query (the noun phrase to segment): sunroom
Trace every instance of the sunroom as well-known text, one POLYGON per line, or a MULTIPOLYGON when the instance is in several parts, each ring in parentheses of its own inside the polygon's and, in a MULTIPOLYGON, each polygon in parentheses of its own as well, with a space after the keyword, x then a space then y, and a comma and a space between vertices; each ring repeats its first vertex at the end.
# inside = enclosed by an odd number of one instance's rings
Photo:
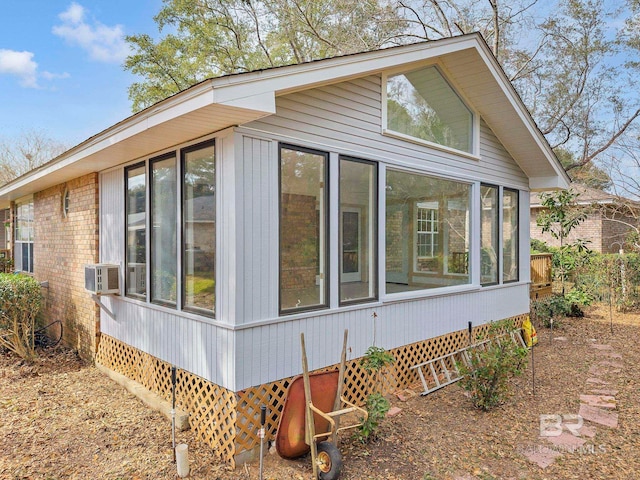
POLYGON ((178 400, 191 414, 192 426, 228 460, 255 447, 259 404, 269 405, 269 436, 274 434, 289 380, 301 371, 299 337, 306 334, 311 369, 325 368, 338 362, 343 329, 349 329, 349 396, 361 402, 369 387, 356 361, 373 344, 389 349, 398 359, 387 385, 390 389, 415 381, 408 367, 461 346, 466 340, 469 322, 475 329, 504 318, 522 319, 529 311, 529 191, 567 187, 567 176, 479 34, 453 38, 213 79, 200 83, 100 133, 40 169, 0 189, 0 208, 11 205, 19 222, 17 206, 33 201, 35 216, 33 275, 48 283, 54 299, 71 298, 76 306, 68 318, 95 327, 93 352, 98 363, 129 376, 165 396, 169 393, 167 380, 170 365, 179 367, 178 400), (101 296, 99 313, 87 291, 67 290, 81 282, 84 263, 115 264, 120 270, 120 295, 101 296), (96 221, 82 237, 68 229, 43 239, 62 217, 64 191, 69 193, 67 221, 82 228, 90 217, 96 221), (83 256, 62 246, 90 236, 96 230, 95 252, 83 256), (73 266, 61 282, 48 258, 56 255, 73 266), (81 202, 91 198, 94 191, 96 200, 75 216, 81 202))

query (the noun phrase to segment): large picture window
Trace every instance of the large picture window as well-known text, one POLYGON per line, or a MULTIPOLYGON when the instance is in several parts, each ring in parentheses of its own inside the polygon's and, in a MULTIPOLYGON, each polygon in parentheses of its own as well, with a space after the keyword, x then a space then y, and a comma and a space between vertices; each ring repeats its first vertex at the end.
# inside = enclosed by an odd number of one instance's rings
POLYGON ((280 308, 282 312, 287 312, 328 306, 327 270, 327 173, 328 155, 320 152, 283 145, 280 148, 280 308))
POLYGON ((15 211, 15 240, 14 244, 15 248, 14 256, 15 268, 18 271, 33 273, 34 235, 34 204, 32 200, 29 201, 17 203, 15 211))
POLYGON ((519 191, 504 188, 503 193, 503 281, 508 282, 519 281, 519 264, 518 260, 519 252, 518 246, 519 242, 519 223, 518 219, 519 215, 519 191))
POLYGON ((469 267, 470 229, 470 210, 471 184, 411 173, 391 170, 387 172, 386 185, 386 288, 388 293, 445 287, 470 283, 469 267))
POLYGON ((215 217, 216 205, 214 144, 208 143, 182 152, 183 187, 183 307, 213 314, 215 302, 215 248, 216 230, 215 217))
POLYGON ((340 271, 340 300, 342 304, 376 298, 376 265, 375 261, 377 229, 375 228, 377 215, 377 174, 376 165, 370 162, 341 158, 340 163, 340 253, 339 257, 340 271))
POLYGON ((146 225, 147 221, 146 214, 146 200, 147 196, 146 189, 146 169, 144 163, 127 168, 125 172, 126 186, 126 226, 127 230, 126 245, 126 266, 125 285, 127 296, 142 298, 146 297, 146 225))
POLYGON ((499 281, 498 277, 499 225, 498 221, 499 209, 499 191, 498 187, 485 185, 481 185, 481 226, 481 284, 486 285, 495 284, 499 281))
POLYGON ((418 70, 388 77, 386 84, 386 130, 439 145, 470 153, 474 153, 473 134, 473 114, 434 65, 418 70))

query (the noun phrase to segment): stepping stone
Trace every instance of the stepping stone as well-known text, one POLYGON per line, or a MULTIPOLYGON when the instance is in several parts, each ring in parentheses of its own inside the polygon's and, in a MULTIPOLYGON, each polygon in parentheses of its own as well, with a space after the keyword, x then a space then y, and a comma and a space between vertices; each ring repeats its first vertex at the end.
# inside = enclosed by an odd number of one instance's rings
POLYGON ((592 389, 590 393, 598 395, 615 396, 617 395, 619 391, 618 390, 608 389, 592 389))
POLYGON ((600 408, 584 404, 580 404, 579 414, 582 418, 591 422, 612 428, 618 428, 618 414, 613 412, 609 412, 600 408))
POLYGON ((600 385, 608 385, 611 383, 597 378, 589 378, 585 381, 588 383, 600 385))
POLYGON ((547 437, 547 440, 553 444, 560 447, 565 447, 561 450, 566 451, 572 451, 580 447, 586 443, 586 440, 567 432, 563 432, 560 436, 552 437, 547 437))
POLYGON ((583 425, 579 430, 580 435, 586 437, 592 438, 595 437, 596 433, 596 429, 592 426, 587 425, 583 425))
POLYGON ((610 409, 616 409, 616 401, 615 397, 607 395, 580 395, 580 401, 590 406, 603 408, 610 409))
POLYGON ((622 355, 618 353, 612 351, 604 350, 599 350, 596 352, 596 356, 607 357, 614 359, 622 359, 622 355))
POLYGON ((553 449, 543 445, 539 445, 532 448, 528 448, 524 453, 524 456, 531 462, 538 465, 540 468, 544 469, 545 468, 554 462, 556 458, 557 458, 563 455, 557 451, 553 449))
POLYGON ((609 374, 613 374, 620 373, 622 369, 616 368, 612 368, 606 365, 592 365, 589 369, 589 374, 596 376, 603 376, 609 374))
POLYGON ((622 369, 623 365, 622 364, 618 362, 614 362, 606 360, 598 362, 598 366, 607 367, 609 367, 613 369, 622 369))
POLYGON ((398 414, 402 411, 400 408, 396 407, 391 407, 387 413, 386 416, 388 417, 392 417, 398 414))
POLYGON ((591 347, 597 350, 611 350, 613 349, 610 345, 598 344, 592 344, 591 347))

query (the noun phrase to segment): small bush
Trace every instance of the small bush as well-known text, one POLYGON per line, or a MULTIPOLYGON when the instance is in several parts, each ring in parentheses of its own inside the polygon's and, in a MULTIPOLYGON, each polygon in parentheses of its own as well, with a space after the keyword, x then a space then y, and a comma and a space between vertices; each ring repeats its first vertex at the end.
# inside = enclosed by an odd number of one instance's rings
POLYGON ((39 283, 31 276, 0 273, 0 346, 15 353, 25 360, 31 360, 35 357, 34 342, 34 330, 36 317, 41 307, 41 292, 39 283))
POLYGON ((509 380, 514 376, 521 374, 525 367, 528 349, 514 343, 508 334, 501 337, 502 333, 513 331, 513 321, 502 321, 492 324, 486 337, 479 340, 490 340, 485 345, 474 348, 470 351, 471 365, 463 364, 457 365, 463 377, 460 382, 462 387, 470 393, 472 401, 475 407, 487 411, 503 403, 509 389, 509 380))
POLYGON ((374 346, 370 346, 367 350, 360 363, 364 370, 374 377, 374 392, 367 397, 366 408, 368 415, 367 419, 362 419, 362 424, 358 429, 355 434, 360 442, 365 443, 374 438, 379 427, 380 422, 384 419, 390 407, 389 401, 382 395, 380 385, 381 381, 380 376, 382 371, 387 367, 395 362, 395 358, 383 348, 374 346))
POLYGON ((370 439, 374 438, 378 430, 380 423, 385 417, 390 408, 390 402, 380 393, 376 392, 367 396, 366 408, 368 415, 356 432, 356 436, 361 443, 367 443, 370 439))
POLYGON ((558 318, 568 316, 571 312, 571 305, 563 295, 552 295, 531 303, 531 314, 533 318, 538 320, 542 325, 548 328, 551 326, 551 319, 553 319, 556 326, 559 324, 558 318))

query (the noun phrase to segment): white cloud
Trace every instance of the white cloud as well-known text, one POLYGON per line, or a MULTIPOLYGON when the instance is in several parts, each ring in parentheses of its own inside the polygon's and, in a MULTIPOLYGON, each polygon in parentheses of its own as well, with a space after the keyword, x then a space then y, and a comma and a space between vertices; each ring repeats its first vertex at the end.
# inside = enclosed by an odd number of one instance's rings
POLYGON ((87 52, 91 59, 104 62, 121 63, 131 51, 124 39, 124 32, 121 24, 110 27, 102 24, 95 20, 87 20, 86 9, 81 5, 74 2, 69 6, 67 10, 58 15, 63 24, 52 27, 52 32, 64 39, 70 44, 79 46, 87 52))
POLYGON ((66 72, 59 74, 46 71, 43 71, 41 75, 43 79, 50 80, 61 79, 65 79, 70 77, 70 74, 66 72))
POLYGON ((30 88, 38 88, 37 77, 37 71, 38 65, 33 59, 34 53, 26 51, 16 51, 4 49, 0 49, 0 74, 7 74, 17 76, 21 85, 30 88))

